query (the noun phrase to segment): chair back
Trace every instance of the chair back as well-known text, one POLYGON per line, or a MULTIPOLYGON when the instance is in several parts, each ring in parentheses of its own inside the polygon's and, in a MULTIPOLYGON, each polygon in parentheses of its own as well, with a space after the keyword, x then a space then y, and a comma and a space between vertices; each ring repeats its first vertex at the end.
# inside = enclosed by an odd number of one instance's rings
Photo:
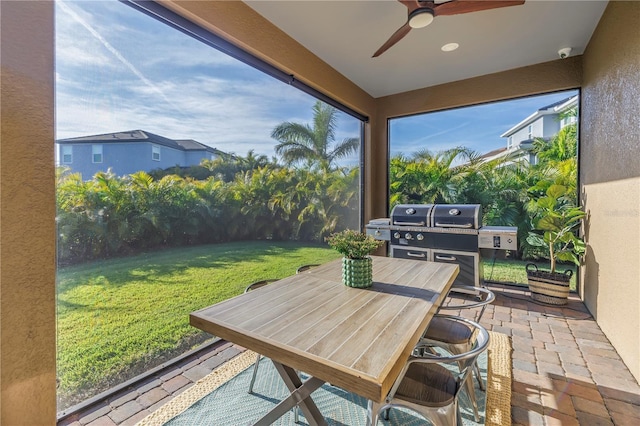
POLYGON ((470 344, 472 348, 466 352, 457 354, 452 354, 447 352, 439 346, 435 346, 428 343, 422 343, 417 346, 415 350, 421 351, 420 356, 411 356, 395 383, 388 397, 393 398, 398 387, 407 371, 413 363, 446 364, 452 375, 455 377, 457 385, 455 393, 456 398, 469 374, 471 373, 478 357, 487 349, 490 338, 488 331, 476 322, 465 318, 449 315, 441 315, 439 316, 465 325, 473 330, 470 344))
POLYGON ((296 273, 296 274, 300 274, 302 272, 306 271, 315 267, 319 266, 319 264, 305 264, 307 265, 303 265, 297 268, 296 273))
POLYGON ((254 290, 267 285, 277 280, 275 279, 265 279, 267 280, 262 280, 254 282, 255 283, 250 284, 245 288, 244 293, 246 293, 252 290, 254 290))
POLYGON ((494 302, 495 298, 495 294, 490 290, 485 287, 465 286, 458 286, 454 289, 461 289, 463 292, 455 292, 455 290, 450 291, 448 297, 452 299, 451 293, 454 292, 456 293, 455 299, 463 300, 465 303, 460 303, 450 302, 440 307, 438 311, 458 311, 464 309, 470 309, 481 308, 475 312, 474 322, 480 322, 486 308, 486 306, 494 302))

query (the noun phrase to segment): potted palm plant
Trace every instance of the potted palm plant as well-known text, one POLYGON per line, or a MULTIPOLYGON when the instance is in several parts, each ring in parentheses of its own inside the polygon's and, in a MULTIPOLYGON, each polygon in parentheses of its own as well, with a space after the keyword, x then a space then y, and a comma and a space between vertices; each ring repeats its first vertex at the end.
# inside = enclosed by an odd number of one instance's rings
POLYGON ((526 265, 529 289, 534 300, 555 305, 562 305, 567 303, 569 291, 569 282, 573 273, 571 269, 561 272, 556 271, 558 262, 571 262, 578 265, 586 247, 582 238, 576 234, 582 220, 585 216, 585 212, 573 203, 567 193, 567 186, 554 184, 550 186, 546 191, 544 196, 532 201, 531 206, 534 213, 533 218, 533 229, 526 238, 528 243, 543 250, 550 261, 550 271, 540 271, 533 262, 526 265))
POLYGON ((331 234, 326 240, 331 247, 343 255, 342 264, 342 278, 343 284, 351 287, 364 288, 371 287, 372 283, 372 260, 369 255, 382 245, 385 241, 380 241, 375 239, 371 236, 355 230, 346 229, 340 232, 331 234))

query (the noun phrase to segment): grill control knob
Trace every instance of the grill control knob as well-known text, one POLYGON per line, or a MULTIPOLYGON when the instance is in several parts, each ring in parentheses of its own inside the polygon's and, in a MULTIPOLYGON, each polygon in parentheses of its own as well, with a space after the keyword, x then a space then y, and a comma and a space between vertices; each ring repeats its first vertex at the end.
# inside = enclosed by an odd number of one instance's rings
POLYGON ((417 234, 416 238, 419 242, 420 241, 424 240, 424 238, 423 234, 419 233, 420 234, 417 234))
POLYGON ((397 239, 398 239, 402 236, 401 235, 399 232, 395 232, 394 234, 394 238, 397 239))
POLYGON ((406 233, 405 235, 405 239, 408 240, 412 240, 413 238, 411 234, 410 233, 406 233))

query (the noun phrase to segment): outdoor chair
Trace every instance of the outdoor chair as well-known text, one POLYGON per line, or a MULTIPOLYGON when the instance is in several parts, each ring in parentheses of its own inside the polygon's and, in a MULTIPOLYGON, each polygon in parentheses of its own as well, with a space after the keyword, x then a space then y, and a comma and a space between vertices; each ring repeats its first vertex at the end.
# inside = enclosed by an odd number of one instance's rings
POLYGON ((447 353, 445 349, 436 350, 427 343, 420 343, 416 348, 416 352, 420 352, 420 356, 411 355, 383 403, 378 403, 370 400, 368 404, 367 425, 375 426, 381 412, 385 419, 389 420, 389 409, 394 408, 406 408, 416 412, 423 416, 435 425, 462 425, 458 401, 459 394, 471 373, 479 355, 488 348, 489 335, 486 329, 475 322, 464 318, 452 316, 442 316, 448 320, 472 329, 473 335, 469 350, 463 353, 455 354, 447 353))
POLYGON ((296 273, 297 274, 306 271, 315 267, 319 266, 319 264, 306 264, 308 265, 303 265, 297 268, 296 273))
MULTIPOLYGON (((470 350, 473 333, 473 329, 457 321, 450 320, 447 316, 435 315, 431 321, 420 342, 438 345, 454 354, 464 353, 470 350)), ((467 303, 442 305, 438 312, 447 311, 458 311, 470 309, 475 309, 471 312, 474 322, 479 323, 487 306, 495 300, 495 293, 483 287, 463 286, 455 287, 465 291, 465 293, 457 293, 456 297, 465 299, 467 303)), ((478 410, 472 376, 470 376, 466 384, 467 393, 472 404, 476 421, 478 420, 478 410)), ((485 386, 481 378, 478 365, 474 363, 474 371, 480 390, 485 391, 485 386)))
MULTIPOLYGON (((261 354, 257 354, 256 360, 254 364, 252 375, 249 386, 248 393, 253 393, 254 386, 257 375, 259 364, 263 357, 261 354)), ((275 279, 268 279, 255 282, 249 285, 245 289, 245 293, 265 286, 277 280, 275 279)), ((299 422, 299 412, 297 406, 293 408, 294 414, 294 422, 297 423, 299 422)))

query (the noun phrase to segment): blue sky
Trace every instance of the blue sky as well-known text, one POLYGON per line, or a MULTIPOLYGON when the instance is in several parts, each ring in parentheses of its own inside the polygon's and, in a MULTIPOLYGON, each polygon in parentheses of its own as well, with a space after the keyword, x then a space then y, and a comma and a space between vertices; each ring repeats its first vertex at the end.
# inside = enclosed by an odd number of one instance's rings
MULTIPOLYGON (((273 147, 278 143, 269 136, 274 127, 283 122, 311 123, 313 106, 315 99, 177 31, 119 2, 113 1, 56 1, 56 101, 57 139, 138 129, 177 139, 194 139, 224 151, 245 155, 251 148, 258 154, 274 155, 273 147)), ((408 154, 423 149, 437 151, 457 146, 466 146, 479 152, 486 152, 504 146, 506 142, 499 135, 541 107, 568 96, 564 93, 410 117, 393 120, 391 126, 391 152, 408 154)), ((337 140, 359 136, 359 121, 341 113, 336 136, 337 140)))

